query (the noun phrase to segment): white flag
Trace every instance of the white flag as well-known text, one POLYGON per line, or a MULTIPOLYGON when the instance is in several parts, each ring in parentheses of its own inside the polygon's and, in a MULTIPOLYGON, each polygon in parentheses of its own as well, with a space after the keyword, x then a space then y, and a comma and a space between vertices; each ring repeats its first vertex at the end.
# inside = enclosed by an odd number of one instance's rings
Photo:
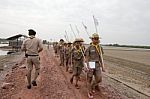
POLYGON ((82 22, 83 25, 86 30, 87 28, 87 26, 82 22))
POLYGON ((99 23, 98 24, 98 20, 94 17, 94 14, 93 16, 94 22, 97 27, 99 23))
POLYGON ((75 26, 78 34, 79 36, 80 33, 79 28, 78 30, 77 26, 75 26))

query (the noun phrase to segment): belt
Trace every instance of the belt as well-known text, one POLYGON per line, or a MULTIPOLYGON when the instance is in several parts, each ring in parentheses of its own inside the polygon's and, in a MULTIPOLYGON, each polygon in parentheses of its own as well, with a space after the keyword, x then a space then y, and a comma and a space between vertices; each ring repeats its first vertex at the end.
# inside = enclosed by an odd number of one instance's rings
POLYGON ((29 56, 40 56, 38 55, 26 55, 29 56))

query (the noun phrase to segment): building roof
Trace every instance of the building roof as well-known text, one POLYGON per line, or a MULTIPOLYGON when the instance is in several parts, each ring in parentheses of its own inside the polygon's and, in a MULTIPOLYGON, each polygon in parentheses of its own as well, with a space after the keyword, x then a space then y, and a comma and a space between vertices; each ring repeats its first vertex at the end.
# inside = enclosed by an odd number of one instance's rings
POLYGON ((8 38, 5 40, 13 40, 17 39, 21 37, 28 37, 26 35, 18 34, 19 35, 15 35, 8 38))

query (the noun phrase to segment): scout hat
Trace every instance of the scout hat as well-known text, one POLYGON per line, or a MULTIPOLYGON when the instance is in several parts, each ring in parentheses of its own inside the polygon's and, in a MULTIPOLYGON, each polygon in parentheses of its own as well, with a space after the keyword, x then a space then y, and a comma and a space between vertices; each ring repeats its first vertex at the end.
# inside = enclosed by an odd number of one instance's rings
POLYGON ((73 44, 70 42, 68 42, 68 44, 73 44))
POLYGON ((81 38, 76 38, 74 42, 83 42, 85 41, 81 38))
POLYGON ((96 38, 100 38, 101 39, 101 37, 98 37, 100 36, 96 33, 93 33, 91 37, 89 38, 91 39, 96 38))
POLYGON ((80 38, 81 42, 84 42, 83 38, 80 38))

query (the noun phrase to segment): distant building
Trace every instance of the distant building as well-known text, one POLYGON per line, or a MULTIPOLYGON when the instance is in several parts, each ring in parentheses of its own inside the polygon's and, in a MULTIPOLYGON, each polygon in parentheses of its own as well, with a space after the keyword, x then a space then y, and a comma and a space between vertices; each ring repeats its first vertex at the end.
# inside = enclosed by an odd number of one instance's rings
POLYGON ((13 36, 6 39, 7 40, 9 41, 9 46, 11 46, 13 50, 19 51, 18 50, 20 49, 24 39, 28 37, 25 35, 19 34, 14 36, 13 36))
POLYGON ((2 38, 0 38, 0 44, 8 44, 8 41, 6 39, 2 38))

